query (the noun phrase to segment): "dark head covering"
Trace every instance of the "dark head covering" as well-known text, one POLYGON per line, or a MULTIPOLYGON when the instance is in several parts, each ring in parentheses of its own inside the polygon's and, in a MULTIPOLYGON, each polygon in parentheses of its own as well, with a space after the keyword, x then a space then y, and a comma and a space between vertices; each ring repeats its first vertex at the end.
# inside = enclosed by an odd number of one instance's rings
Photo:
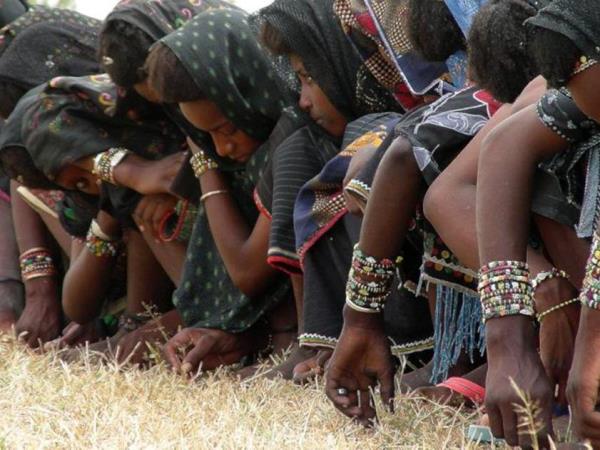
MULTIPOLYGON (((125 22, 144 32, 153 42, 157 41, 181 27, 191 19, 202 12, 215 9, 236 8, 223 0, 122 0, 105 19, 102 33, 112 24, 116 22, 125 22)), ((165 114, 180 127, 182 131, 201 147, 207 149, 218 161, 223 169, 232 168, 222 159, 217 157, 216 152, 212 151, 213 145, 209 135, 193 127, 182 115, 177 105, 163 105, 165 114)), ((195 195, 195 189, 198 185, 197 180, 182 170, 183 183, 186 191, 194 192, 191 196, 195 195)), ((121 92, 122 96, 119 100, 119 107, 129 93, 121 92)), ((106 70, 110 73, 110 66, 106 70)))
POLYGON ((122 0, 105 19, 103 29, 113 21, 121 21, 126 22, 140 29, 155 41, 163 37, 181 27, 196 15, 212 9, 235 8, 230 4, 221 0, 171 0, 167 1, 159 0, 122 0))
POLYGON ((99 66, 96 61, 98 32, 100 28, 99 21, 70 10, 35 7, 15 21, 0 30, 0 80, 12 82, 26 89, 30 89, 60 75, 69 76, 81 76, 100 72, 99 66))
POLYGON ((267 22, 279 31, 287 47, 301 58, 307 70, 337 109, 349 119, 353 119, 373 111, 373 107, 384 107, 394 103, 391 93, 378 83, 365 65, 361 55, 345 34, 340 22, 333 9, 333 0, 278 0, 259 11, 256 17, 257 22, 267 22))
POLYGON ((3 27, 12 22, 27 12, 28 8, 27 3, 23 0, 3 0, 0 4, 0 27, 3 27))
POLYGON ((600 59, 600 6, 597 0, 554 0, 550 5, 544 8, 534 17, 528 20, 527 23, 534 26, 547 29, 563 35, 579 48, 584 56, 596 59, 600 59))
MULTIPOLYGON (((87 77, 59 77, 30 91, 19 103, 7 121, 5 130, 0 137, 0 159, 6 171, 14 178, 21 175, 23 183, 39 185, 40 180, 52 181, 65 166, 80 159, 94 155, 114 147, 124 147, 147 159, 156 160, 185 148, 184 136, 172 122, 159 115, 150 118, 147 112, 144 117, 131 111, 125 115, 116 114, 117 88, 106 74, 87 77)), ((107 185, 105 190, 111 209, 106 208, 120 218, 128 217, 137 204, 140 195, 126 189, 107 185)))
POLYGON ((242 12, 234 10, 220 10, 207 12, 197 16, 179 30, 162 39, 162 43, 170 48, 187 70, 207 99, 217 104, 224 115, 233 123, 250 136, 260 141, 264 141, 268 138, 285 108, 296 103, 293 95, 279 75, 274 63, 258 42, 248 23, 248 16, 242 12))

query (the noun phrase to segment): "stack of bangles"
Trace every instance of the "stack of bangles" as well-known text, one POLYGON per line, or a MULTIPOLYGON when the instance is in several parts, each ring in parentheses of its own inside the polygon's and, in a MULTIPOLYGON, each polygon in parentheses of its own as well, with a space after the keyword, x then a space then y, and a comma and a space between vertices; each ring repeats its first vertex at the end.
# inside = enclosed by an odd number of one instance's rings
POLYGON ((379 313, 383 311, 387 297, 391 291, 397 266, 402 262, 401 256, 396 261, 386 258, 379 260, 373 257, 367 255, 356 245, 354 249, 352 263, 346 288, 346 304, 354 310, 367 313, 379 313))
POLYGON ((198 179, 208 171, 213 170, 218 168, 218 164, 210 158, 201 150, 200 150, 191 157, 190 162, 195 175, 198 179))
POLYGON ((103 232, 95 219, 92 222, 87 235, 85 244, 87 249, 89 250, 91 254, 97 257, 106 257, 110 258, 115 257, 119 254, 120 246, 120 242, 119 238, 110 236, 103 232))
POLYGON ((58 272, 54 264, 50 251, 45 248, 39 247, 37 248, 33 248, 23 253, 20 257, 20 265, 22 280, 23 282, 42 277, 49 277, 58 275, 58 272))
POLYGON ((600 310, 600 238, 595 234, 592 245, 590 256, 586 266, 586 271, 580 298, 583 305, 591 309, 600 310))
POLYGON ((124 148, 112 148, 104 152, 100 153, 94 158, 93 173, 95 175, 103 181, 116 185, 117 183, 114 177, 114 170, 131 152, 124 148))
POLYGON ((482 305, 484 321, 500 317, 515 315, 535 316, 533 296, 533 289, 529 279, 530 272, 527 263, 519 261, 493 261, 480 268, 478 289, 482 305))
MULTIPOLYGON (((554 267, 551 270, 538 273, 531 283, 534 294, 537 288, 543 283, 550 280, 558 278, 562 278, 569 281, 569 275, 564 270, 560 270, 554 267)), ((538 312, 536 316, 538 322, 540 323, 550 314, 573 304, 579 303, 579 298, 574 298, 560 303, 542 312, 538 312)))

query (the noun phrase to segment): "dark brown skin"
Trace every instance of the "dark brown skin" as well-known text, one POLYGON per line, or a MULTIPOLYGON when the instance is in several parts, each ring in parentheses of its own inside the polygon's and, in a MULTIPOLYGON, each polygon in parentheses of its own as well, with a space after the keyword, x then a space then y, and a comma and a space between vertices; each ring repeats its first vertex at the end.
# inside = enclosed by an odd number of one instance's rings
MULTIPOLYGON (((590 439, 594 448, 600 448, 600 413, 596 411, 599 399, 600 379, 600 358, 595 357, 600 341, 600 312, 583 306, 577 339, 573 366, 570 374, 567 392, 572 411, 574 426, 577 435, 583 439, 590 439)), ((596 65, 572 78, 568 86, 572 93, 574 99, 582 111, 596 121, 600 123, 600 91, 598 84, 598 77, 600 73, 600 67, 596 65)))
MULTIPOLYGON (((16 324, 17 335, 23 334, 24 341, 32 347, 36 347, 57 337, 62 329, 62 316, 59 292, 59 279, 55 276, 35 279, 25 282, 25 308, 16 324)), ((16 191, 18 184, 11 180, 11 188, 12 210, 19 252, 22 253, 32 248, 41 247, 53 249, 55 245, 42 220, 25 202, 16 191)))
MULTIPOLYGON (((85 248, 85 243, 73 239, 71 249, 71 263, 63 282, 62 306, 66 316, 73 321, 83 325, 93 321, 100 313, 110 284, 116 257, 99 257, 95 256, 85 248)), ((101 229, 110 236, 119 236, 121 232, 119 223, 105 212, 100 211, 97 217, 97 221, 101 229)))
POLYGON ((4 333, 8 333, 12 331, 12 327, 16 324, 19 311, 18 308, 24 299, 24 290, 20 280, 20 273, 18 259, 19 252, 14 227, 10 203, 0 200, 0 227, 3 231, 2 246, 0 246, 0 283, 0 332, 4 333))
MULTIPOLYGON (((204 203, 211 231, 222 259, 233 282, 243 293, 250 297, 261 295, 277 273, 267 262, 267 256, 270 227, 270 220, 261 214, 254 226, 248 226, 233 198, 228 193, 209 197, 204 203)), ((220 111, 216 104, 207 100, 200 100, 193 102, 180 104, 181 109, 186 118, 196 127, 211 134, 218 155, 245 163, 260 144, 230 122, 220 111)), ((202 193, 229 189, 228 183, 219 170, 209 170, 200 179, 202 193)), ((189 141, 192 152, 198 152, 198 148, 193 142, 189 141)))
MULTIPOLYGON (((538 163, 565 149, 567 143, 550 131, 539 121, 534 106, 529 106, 514 114, 497 127, 485 141, 479 159, 477 197, 477 224, 480 261, 482 265, 494 260, 525 260, 530 220, 529 214, 535 169, 538 163)), ((486 384, 486 404, 493 434, 497 437, 504 437, 510 445, 531 446, 531 437, 524 434, 519 434, 513 404, 520 402, 509 382, 510 378, 543 408, 540 419, 545 426, 539 436, 543 443, 548 434, 552 432, 551 413, 553 389, 535 347, 535 334, 531 318, 523 316, 512 316, 488 321, 486 326, 489 367, 486 384)))
MULTIPOLYGON (((381 314, 368 314, 355 311, 346 306, 344 310, 344 325, 341 335, 326 372, 326 393, 340 411, 366 425, 375 418, 375 411, 369 400, 368 389, 379 382, 383 403, 389 406, 394 394, 394 368, 391 357, 390 344, 384 332, 381 314), (338 396, 337 388, 346 388, 351 393, 347 396, 338 396), (356 390, 360 391, 361 400, 359 408, 356 390)), ((374 180, 361 231, 359 246, 365 253, 378 259, 387 258, 395 259, 400 252, 405 236, 421 195, 423 181, 409 142, 404 138, 398 138, 387 151, 380 164, 374 180), (403 201, 397 202, 400 197, 403 201)))
MULTIPOLYGON (((462 261, 466 262, 471 268, 476 269, 479 265, 475 228, 475 212, 477 173, 477 166, 481 144, 494 128, 512 114, 536 102, 545 90, 545 80, 536 78, 524 91, 514 105, 505 105, 435 181, 426 194, 424 204, 425 214, 442 238, 462 261)), ((566 400, 564 395, 567 375, 571 365, 573 346, 578 320, 578 307, 574 305, 556 312, 546 318, 540 332, 540 350, 545 369, 554 384, 559 384, 559 403, 564 404, 566 400)), ((563 226, 536 216, 536 221, 546 246, 557 266, 572 274, 571 281, 575 280, 582 269, 569 262, 565 255, 572 256, 574 249, 584 244, 583 254, 587 254, 586 245, 582 240, 569 238, 563 226), (565 242, 569 247, 559 248, 565 242)), ((577 283, 573 284, 561 279, 544 282, 538 289, 535 296, 537 310, 541 312, 575 296, 577 283)), ((529 249, 527 257, 533 277, 540 272, 553 268, 544 256, 529 249)))
MULTIPOLYGON (((185 152, 180 152, 156 161, 147 160, 134 154, 127 155, 114 171, 115 182, 120 185, 145 195, 169 193, 172 184, 182 165, 185 161, 185 152)), ((92 173, 93 167, 93 157, 87 157, 68 165, 60 171, 56 179, 57 184, 68 190, 78 190, 93 195, 99 195, 99 179, 92 173)))
POLYGON ((342 137, 348 122, 346 118, 341 114, 331 102, 324 92, 308 72, 305 67, 302 60, 296 55, 291 55, 290 60, 292 67, 296 74, 301 84, 301 93, 299 105, 302 110, 309 114, 312 120, 324 129, 331 135, 335 137, 342 137))
POLYGON ((167 342, 163 349, 164 358, 171 367, 174 372, 187 376, 192 376, 196 374, 200 367, 204 370, 211 370, 224 365, 230 365, 236 363, 244 356, 260 350, 265 347, 267 342, 264 337, 260 338, 251 331, 235 334, 214 329, 192 328, 185 328, 167 342))
POLYGON ((171 298, 173 290, 173 285, 167 275, 153 255, 144 238, 136 231, 128 230, 125 235, 127 247, 127 300, 126 313, 130 315, 152 313, 158 315, 157 319, 126 335, 118 343, 119 348, 118 359, 121 363, 126 360, 133 364, 142 363, 147 355, 147 342, 152 344, 157 340, 161 345, 181 324, 178 313, 172 314, 170 310, 172 309, 171 298), (159 316, 168 310, 169 313, 159 316), (160 323, 160 327, 155 326, 160 323))

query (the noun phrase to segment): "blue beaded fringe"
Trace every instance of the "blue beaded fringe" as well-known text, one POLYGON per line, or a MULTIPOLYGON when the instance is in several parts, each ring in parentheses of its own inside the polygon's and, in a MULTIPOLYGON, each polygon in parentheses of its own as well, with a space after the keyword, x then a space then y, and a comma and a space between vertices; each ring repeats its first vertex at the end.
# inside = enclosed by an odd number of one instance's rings
POLYGON ((436 384, 446 379, 449 370, 458 360, 462 353, 466 352, 473 363, 475 351, 479 351, 480 355, 485 354, 485 328, 482 318, 482 310, 479 297, 460 292, 453 288, 441 285, 436 285, 436 308, 434 326, 434 355, 431 382, 436 384))

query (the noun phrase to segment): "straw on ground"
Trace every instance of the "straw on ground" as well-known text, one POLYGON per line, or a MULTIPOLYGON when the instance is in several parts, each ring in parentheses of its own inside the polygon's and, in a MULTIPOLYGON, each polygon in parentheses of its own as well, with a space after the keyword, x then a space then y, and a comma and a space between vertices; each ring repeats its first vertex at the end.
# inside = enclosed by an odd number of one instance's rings
POLYGON ((245 448, 309 449, 332 448, 348 449, 415 448, 433 449, 469 447, 464 437, 464 428, 475 419, 449 408, 413 399, 397 399, 396 414, 383 414, 377 430, 365 430, 350 423, 332 408, 317 383, 303 388, 281 380, 257 379, 241 385, 227 370, 205 375, 191 384, 174 375, 161 365, 148 370, 122 369, 113 364, 97 365, 88 361, 72 364, 62 363, 55 353, 36 354, 15 343, 12 339, 4 338, 0 344, 0 446, 7 448, 87 448, 117 449, 124 448, 192 448, 196 449, 245 448))

